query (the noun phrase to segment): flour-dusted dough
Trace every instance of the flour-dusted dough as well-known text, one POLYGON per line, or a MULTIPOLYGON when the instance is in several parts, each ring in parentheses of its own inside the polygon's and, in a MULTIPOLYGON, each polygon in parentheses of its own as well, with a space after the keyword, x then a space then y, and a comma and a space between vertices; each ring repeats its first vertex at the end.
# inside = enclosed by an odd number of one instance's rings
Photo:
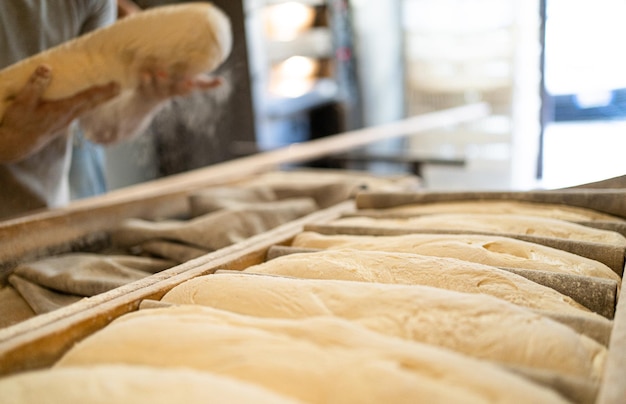
POLYGON ((565 326, 533 313, 523 308, 490 296, 457 292, 419 285, 398 285, 345 281, 300 279, 248 274, 216 274, 192 279, 174 288, 163 297, 164 302, 184 304, 198 304, 261 317, 294 318, 328 315, 349 319, 378 332, 447 348, 479 358, 550 370, 597 380, 601 375, 606 355, 605 347, 565 326))
POLYGON ((18 404, 47 403, 52 404, 109 404, 113 403, 126 404, 168 404, 172 403, 201 404, 261 403, 294 404, 299 401, 284 397, 255 385, 231 378, 189 369, 171 369, 115 364, 117 365, 104 365, 45 369, 21 373, 0 379, 0 396, 3 402, 18 404))
POLYGON ((165 367, 190 367, 236 378, 260 385, 273 391, 311 403, 372 403, 461 402, 465 403, 510 402, 563 402, 558 396, 485 362, 475 360, 438 348, 388 337, 342 319, 327 317, 294 320, 257 318, 199 306, 185 306, 162 309, 149 309, 123 316, 78 344, 64 356, 57 366, 73 366, 84 363, 137 363, 165 367))
POLYGON ((467 231, 517 235, 524 235, 559 238, 577 241, 609 244, 621 248, 626 248, 626 238, 618 232, 594 228, 562 220, 550 218, 516 214, 478 213, 450 213, 446 214, 431 214, 414 217, 398 218, 347 217, 334 220, 329 223, 332 225, 365 228, 381 228, 419 230, 441 230, 461 232, 467 231))
POLYGON ((603 278, 621 282, 621 278, 605 264, 567 252, 546 246, 506 237, 478 235, 434 234, 415 234, 392 236, 323 235, 315 232, 302 232, 295 237, 292 243, 294 247, 329 249, 345 248, 363 250, 406 252, 435 256, 448 257, 505 268, 517 268, 541 270, 603 278))
POLYGON ((540 285, 521 276, 490 266, 451 258, 427 256, 409 253, 373 251, 346 250, 326 250, 310 253, 289 254, 248 268, 243 272, 278 275, 311 279, 328 279, 373 282, 392 284, 423 285, 469 293, 480 293, 493 296, 528 308, 580 315, 600 317, 568 297, 551 288, 540 285))
POLYGON ((221 10, 209 3, 198 2, 185 4, 156 7, 120 20, 111 26, 99 29, 18 62, 0 71, 0 120, 7 107, 39 65, 46 64, 52 68, 53 78, 43 97, 47 99, 58 99, 72 95, 91 86, 105 84, 111 81, 117 82, 123 91, 132 91, 137 88, 141 70, 149 66, 165 69, 170 73, 193 76, 215 70, 226 58, 232 49, 232 33, 229 19, 221 10))
POLYGON ((478 201, 470 200, 466 201, 456 201, 421 203, 417 203, 382 209, 361 209, 357 213, 365 216, 380 217, 394 217, 415 216, 429 214, 456 213, 480 213, 517 214, 551 218, 575 222, 584 221, 623 221, 623 219, 590 209, 567 205, 529 202, 521 201, 482 200, 478 201))

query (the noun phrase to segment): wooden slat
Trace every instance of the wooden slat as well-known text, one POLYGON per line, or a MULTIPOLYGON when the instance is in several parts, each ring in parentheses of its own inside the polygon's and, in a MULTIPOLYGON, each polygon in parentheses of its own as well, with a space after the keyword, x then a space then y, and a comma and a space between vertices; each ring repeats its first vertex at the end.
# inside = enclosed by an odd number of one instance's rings
POLYGON ((602 382, 596 404, 621 404, 626 403, 626 383, 624 379, 626 372, 626 289, 623 281, 617 305, 613 328, 611 336, 605 369, 602 382))
POLYGON ((234 269, 262 262, 270 246, 287 242, 303 229, 305 223, 336 218, 342 213, 354 210, 354 204, 351 200, 296 220, 259 235, 143 279, 113 290, 76 303, 54 312, 36 317, 0 331, 0 376, 20 371, 50 366, 57 360, 75 343, 106 325, 118 316, 137 309, 143 299, 160 299, 165 293, 178 284, 195 277, 211 273, 220 268, 234 269))
POLYGON ((284 164, 304 162, 338 152, 345 151, 380 141, 409 136, 428 130, 482 118, 489 114, 489 107, 484 102, 425 114, 383 125, 356 130, 241 158, 113 191, 103 195, 76 201, 65 207, 47 210, 0 223, 0 277, 23 256, 37 257, 46 254, 46 250, 52 248, 62 249, 64 244, 98 231, 104 231, 118 225, 121 220, 131 217, 165 216, 180 212, 186 193, 205 187, 228 184, 280 166, 284 164))

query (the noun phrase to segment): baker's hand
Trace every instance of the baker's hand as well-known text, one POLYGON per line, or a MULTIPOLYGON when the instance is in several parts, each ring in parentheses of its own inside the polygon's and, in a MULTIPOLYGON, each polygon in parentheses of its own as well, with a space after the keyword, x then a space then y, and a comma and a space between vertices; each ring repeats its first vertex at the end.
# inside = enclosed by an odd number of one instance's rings
POLYGON ((217 77, 211 77, 204 75, 200 75, 193 77, 189 77, 177 74, 168 73, 165 69, 155 68, 146 68, 141 72, 140 83, 137 92, 146 102, 159 103, 173 97, 185 96, 197 90, 208 90, 222 85, 222 79, 217 77))
MULTIPOLYGON (((156 113, 172 98, 187 95, 196 90, 207 90, 219 86, 223 81, 219 78, 213 78, 201 75, 190 77, 175 73, 168 73, 167 69, 158 67, 156 63, 151 61, 139 73, 138 84, 134 91, 126 91, 110 103, 84 115, 81 119, 81 125, 87 138, 99 144, 114 144, 138 135, 145 130, 156 113)), ((173 72, 185 70, 173 68, 173 72)))
POLYGON ((0 122, 0 162, 7 163, 21 160, 40 150, 68 127, 71 122, 82 114, 94 108, 119 94, 120 90, 119 85, 112 83, 91 87, 66 98, 55 100, 43 100, 42 96, 52 80, 52 70, 46 66, 39 66, 26 84, 7 108, 0 122))

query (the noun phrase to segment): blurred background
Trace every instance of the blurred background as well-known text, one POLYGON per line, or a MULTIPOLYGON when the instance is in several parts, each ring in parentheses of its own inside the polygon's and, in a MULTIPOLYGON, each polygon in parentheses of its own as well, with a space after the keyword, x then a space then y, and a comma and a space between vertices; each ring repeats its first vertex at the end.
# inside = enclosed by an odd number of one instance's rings
MULTIPOLYGON (((492 112, 486 119, 417 134, 407 133, 407 137, 306 164, 312 166, 364 169, 388 173, 414 171, 417 163, 426 187, 441 189, 512 189, 559 188, 626 174, 626 160, 620 156, 626 145, 626 55, 620 45, 626 34, 626 25, 621 21, 626 12, 626 0, 215 0, 231 18, 235 40, 233 53, 219 72, 228 83, 214 93, 175 101, 155 119, 146 136, 108 151, 108 181, 113 189, 251 154, 356 129, 391 122, 414 115, 477 102, 487 102, 492 112)), ((136 0, 142 9, 178 1, 136 0)))

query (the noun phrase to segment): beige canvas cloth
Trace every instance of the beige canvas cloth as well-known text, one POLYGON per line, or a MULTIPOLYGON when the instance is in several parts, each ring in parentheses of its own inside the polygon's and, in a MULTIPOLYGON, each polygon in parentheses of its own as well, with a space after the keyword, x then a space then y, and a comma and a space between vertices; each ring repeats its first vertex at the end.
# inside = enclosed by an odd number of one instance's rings
POLYGON ((35 316, 36 314, 23 297, 12 286, 7 286, 0 288, 0 328, 7 327, 35 316))
POLYGON ((156 222, 139 219, 129 219, 111 233, 112 243, 121 248, 129 248, 153 240, 162 240, 173 241, 209 251, 216 250, 246 239, 318 210, 316 203, 310 198, 295 198, 286 200, 261 203, 255 203, 248 206, 238 206, 223 209, 189 220, 167 220, 156 222))
POLYGON ((120 255, 107 255, 88 253, 68 253, 18 265, 14 270, 13 274, 47 288, 60 292, 82 296, 91 296, 102 293, 168 268, 174 265, 172 261, 152 258, 120 255))
POLYGON ((108 291, 171 267, 176 263, 172 261, 148 257, 117 255, 109 255, 90 253, 67 253, 17 265, 9 279, 10 283, 36 314, 43 314, 68 305, 87 297, 108 291))

